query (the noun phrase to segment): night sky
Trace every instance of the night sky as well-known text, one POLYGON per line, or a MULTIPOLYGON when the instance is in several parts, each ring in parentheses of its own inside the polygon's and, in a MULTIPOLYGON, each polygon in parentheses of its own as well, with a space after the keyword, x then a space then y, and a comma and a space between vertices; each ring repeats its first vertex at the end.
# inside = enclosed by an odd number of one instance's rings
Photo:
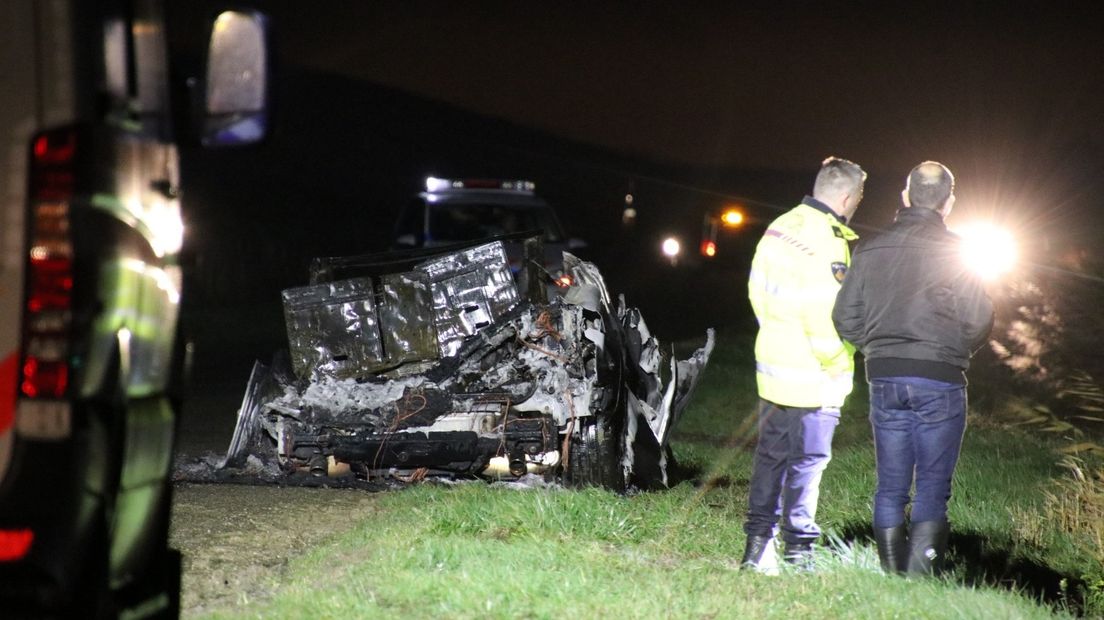
POLYGON ((876 182, 891 179, 896 187, 912 165, 927 158, 943 161, 959 174, 961 209, 1011 208, 1032 223, 1045 218, 1039 209, 1059 217, 1099 196, 1098 172, 1104 164, 1104 127, 1099 110, 1104 99, 1104 43, 1088 3, 998 3, 922 3, 906 11, 873 3, 864 9, 803 8, 777 3, 658 3, 624 2, 566 6, 558 3, 316 2, 263 2, 273 17, 282 61, 398 88, 571 138, 667 162, 708 166, 814 170, 821 157, 835 153, 863 164, 876 182))
MULTIPOLYGON (((666 165, 715 170, 762 169, 807 172, 809 184, 820 160, 831 153, 857 161, 870 172, 866 200, 855 219, 860 228, 882 226, 892 218, 907 170, 924 159, 942 160, 958 175, 958 201, 951 223, 979 215, 994 216, 1024 234, 1084 242, 1099 234, 1099 201, 1104 189, 1104 128, 1099 110, 1104 99, 1104 41, 1090 3, 1056 2, 1041 8, 1028 3, 919 3, 906 10, 880 3, 799 5, 773 2, 705 3, 586 3, 310 2, 282 0, 257 3, 271 15, 279 69, 295 68, 395 89, 564 138, 666 165)), ((174 4, 180 22, 218 3, 174 4)), ((792 203, 810 188, 794 187, 792 203)))
POLYGON ((824 152, 840 152, 888 174, 922 157, 943 159, 964 169, 980 158, 1015 157, 1087 146, 1102 148, 1104 132, 1096 112, 1104 92, 1104 73, 1094 69, 1104 48, 1097 27, 1077 11, 1019 12, 1012 3, 1000 9, 959 8, 902 13, 887 8, 848 11, 748 8, 746 2, 710 9, 688 3, 608 3, 584 11, 512 2, 474 11, 469 3, 426 3, 329 5, 296 18, 294 30, 280 30, 286 54, 303 64, 401 88, 576 138, 667 160, 704 165, 807 167, 824 152), (309 33, 325 30, 325 46, 309 33))

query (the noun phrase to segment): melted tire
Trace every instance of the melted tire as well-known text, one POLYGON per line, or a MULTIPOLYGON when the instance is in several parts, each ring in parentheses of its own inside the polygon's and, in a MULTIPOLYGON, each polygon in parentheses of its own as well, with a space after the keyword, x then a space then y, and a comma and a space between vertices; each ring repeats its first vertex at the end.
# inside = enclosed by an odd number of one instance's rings
POLYGON ((583 419, 579 434, 573 437, 569 452, 569 460, 564 477, 565 485, 577 488, 592 486, 603 487, 619 493, 625 491, 625 481, 624 472, 621 466, 622 444, 622 434, 606 415, 598 418, 583 419))

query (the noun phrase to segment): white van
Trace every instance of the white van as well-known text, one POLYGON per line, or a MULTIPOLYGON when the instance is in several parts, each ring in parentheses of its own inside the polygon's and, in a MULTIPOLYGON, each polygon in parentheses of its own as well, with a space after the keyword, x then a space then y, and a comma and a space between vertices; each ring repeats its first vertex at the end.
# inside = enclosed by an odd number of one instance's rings
MULTIPOLYGON (((180 557, 166 545, 171 497, 170 471, 176 416, 172 395, 183 352, 176 339, 182 277, 177 258, 183 240, 176 131, 170 93, 165 25, 161 0, 6 0, 0 4, 0 486, 0 606, 4 615, 104 617, 174 616, 178 614, 180 557)), ((175 112, 196 122, 186 134, 210 146, 255 142, 264 136, 266 125, 266 24, 262 14, 228 11, 213 19, 206 78, 198 83, 197 110, 175 112)))

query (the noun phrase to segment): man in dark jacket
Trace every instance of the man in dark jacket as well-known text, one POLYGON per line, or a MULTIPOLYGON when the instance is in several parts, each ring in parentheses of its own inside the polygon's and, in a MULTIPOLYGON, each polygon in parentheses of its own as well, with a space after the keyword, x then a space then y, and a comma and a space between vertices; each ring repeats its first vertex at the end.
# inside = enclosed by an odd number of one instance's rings
POLYGON ((967 270, 962 260, 959 239, 943 224, 954 203, 954 177, 944 165, 929 160, 912 169, 902 196, 905 206, 887 231, 859 245, 837 297, 832 316, 838 334, 858 347, 864 353, 870 392, 870 418, 874 433, 877 469, 877 487, 874 500, 874 531, 881 564, 885 572, 930 574, 940 571, 948 537, 947 504, 951 494, 951 482, 966 424, 966 370, 973 352, 985 342, 993 322, 993 306, 978 277, 967 270), (905 526, 905 511, 914 482, 916 491, 912 500, 911 525, 905 526))

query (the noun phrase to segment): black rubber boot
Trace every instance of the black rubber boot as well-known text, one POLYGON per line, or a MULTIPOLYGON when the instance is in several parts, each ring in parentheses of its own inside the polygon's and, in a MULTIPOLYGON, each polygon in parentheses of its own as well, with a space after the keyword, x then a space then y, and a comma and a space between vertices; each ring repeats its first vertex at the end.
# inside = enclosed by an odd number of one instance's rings
POLYGON ((814 567, 813 562, 813 543, 811 542, 789 543, 785 543, 783 558, 785 562, 796 567, 797 569, 805 571, 813 571, 814 567))
POLYGON ((950 526, 946 520, 940 521, 928 521, 911 524, 909 535, 910 549, 907 568, 908 575, 939 575, 943 569, 950 526))
POLYGON ((744 554, 741 564, 741 570, 755 570, 762 572, 777 570, 777 561, 774 550, 774 537, 766 536, 748 535, 744 554))
POLYGON ((874 528, 874 536, 876 543, 881 567, 886 574, 905 574, 909 561, 909 542, 906 525, 902 524, 898 526, 889 528, 874 528))

